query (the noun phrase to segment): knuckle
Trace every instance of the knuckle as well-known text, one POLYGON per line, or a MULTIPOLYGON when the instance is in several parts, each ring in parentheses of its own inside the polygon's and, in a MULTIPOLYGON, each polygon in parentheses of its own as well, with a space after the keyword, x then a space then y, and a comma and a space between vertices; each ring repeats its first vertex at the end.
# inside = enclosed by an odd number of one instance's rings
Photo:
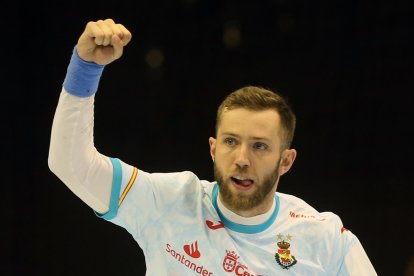
POLYGON ((86 25, 86 28, 90 28, 97 23, 93 21, 89 21, 86 25))

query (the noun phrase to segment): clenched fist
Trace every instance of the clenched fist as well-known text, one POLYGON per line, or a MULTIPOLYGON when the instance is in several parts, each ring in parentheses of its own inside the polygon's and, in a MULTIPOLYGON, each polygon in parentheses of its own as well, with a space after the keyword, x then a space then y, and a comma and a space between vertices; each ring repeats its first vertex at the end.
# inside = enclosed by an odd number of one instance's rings
POLYGON ((131 33, 121 24, 117 24, 111 19, 107 19, 105 20, 101 20, 88 22, 84 31, 80 37, 77 44, 77 51, 80 58, 86 61, 93 62, 103 65, 106 65, 121 57, 123 52, 123 47, 129 43, 132 37, 131 33))

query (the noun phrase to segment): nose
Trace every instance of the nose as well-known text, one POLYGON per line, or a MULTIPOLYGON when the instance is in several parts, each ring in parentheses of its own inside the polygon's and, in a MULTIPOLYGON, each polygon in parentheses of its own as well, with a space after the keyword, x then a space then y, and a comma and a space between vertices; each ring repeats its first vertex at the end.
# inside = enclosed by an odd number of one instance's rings
POLYGON ((250 166, 249 153, 247 145, 240 145, 240 147, 238 149, 235 162, 236 166, 240 168, 241 169, 246 168, 250 166))

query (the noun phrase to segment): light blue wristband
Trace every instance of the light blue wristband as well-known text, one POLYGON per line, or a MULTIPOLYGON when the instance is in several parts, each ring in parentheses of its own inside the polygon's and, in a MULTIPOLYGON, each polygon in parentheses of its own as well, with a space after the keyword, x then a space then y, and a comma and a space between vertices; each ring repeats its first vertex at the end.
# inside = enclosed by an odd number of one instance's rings
POLYGON ((63 86, 67 92, 73 95, 80 97, 88 97, 94 95, 98 89, 99 81, 105 66, 97 64, 93 62, 88 62, 81 59, 78 54, 75 45, 69 65, 67 69, 67 73, 64 81, 63 86))

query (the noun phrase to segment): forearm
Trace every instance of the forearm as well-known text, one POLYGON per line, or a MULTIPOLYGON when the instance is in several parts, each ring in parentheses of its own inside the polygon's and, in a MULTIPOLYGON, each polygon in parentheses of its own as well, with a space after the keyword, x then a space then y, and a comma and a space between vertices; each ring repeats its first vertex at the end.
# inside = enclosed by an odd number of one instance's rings
POLYGON ((99 66, 94 68, 94 64, 89 63, 84 63, 77 57, 75 52, 72 58, 60 97, 53 122, 52 129, 49 153, 49 167, 68 187, 73 192, 87 204, 96 211, 103 213, 108 210, 109 196, 111 192, 112 170, 112 166, 110 160, 105 156, 99 153, 94 146, 93 136, 94 102, 94 94, 96 91, 100 77, 99 66))

